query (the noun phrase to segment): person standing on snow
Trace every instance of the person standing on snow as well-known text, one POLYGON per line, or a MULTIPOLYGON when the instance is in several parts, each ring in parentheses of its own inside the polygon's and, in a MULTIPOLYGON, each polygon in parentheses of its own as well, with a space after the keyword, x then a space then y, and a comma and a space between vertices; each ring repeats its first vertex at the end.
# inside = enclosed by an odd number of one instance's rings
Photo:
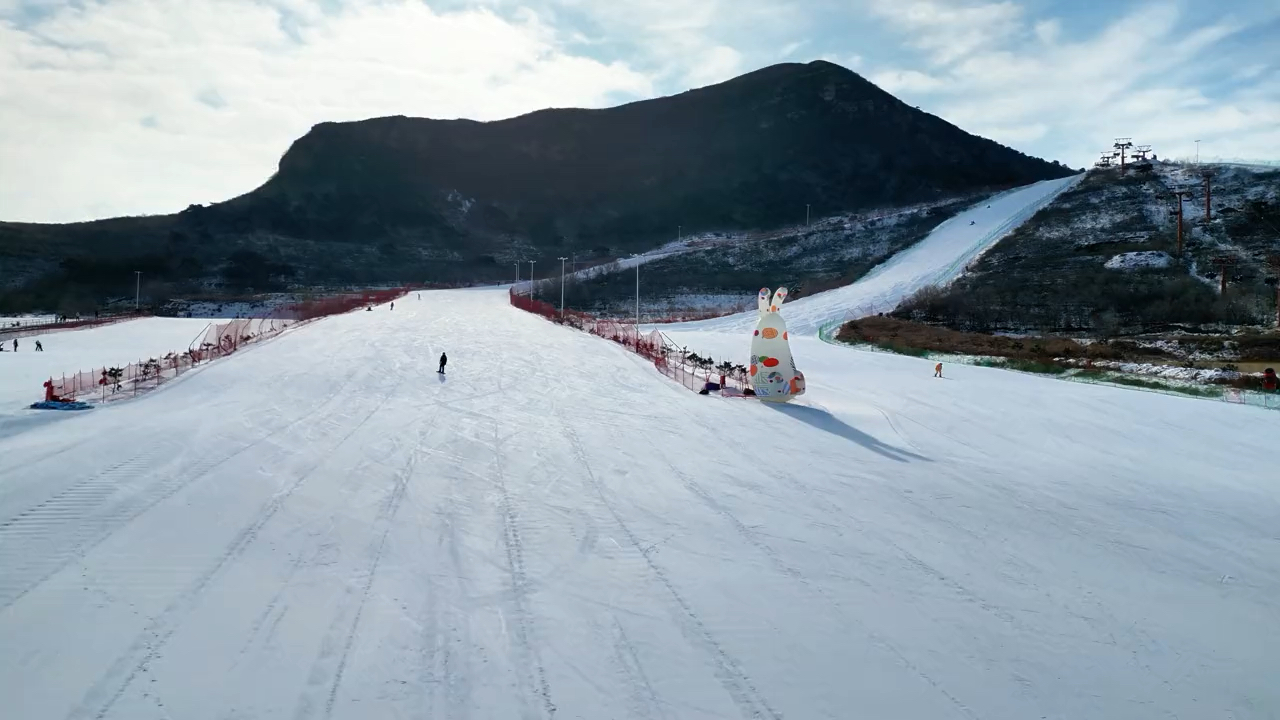
POLYGON ((35 343, 35 351, 39 352, 43 352, 43 348, 42 344, 40 340, 36 340, 35 343))
POLYGON ((13 343, 13 351, 16 352, 18 351, 18 347, 19 343, 17 338, 14 338, 13 343))
POLYGON ((445 374, 445 367, 447 363, 447 356, 443 351, 440 357, 440 361, 438 373, 445 374))
POLYGON ((391 302, 390 305, 390 310, 394 311, 394 302, 391 302))
POLYGON ((942 372, 942 363, 938 362, 935 366, 935 376, 933 377, 941 378, 943 377, 942 372))

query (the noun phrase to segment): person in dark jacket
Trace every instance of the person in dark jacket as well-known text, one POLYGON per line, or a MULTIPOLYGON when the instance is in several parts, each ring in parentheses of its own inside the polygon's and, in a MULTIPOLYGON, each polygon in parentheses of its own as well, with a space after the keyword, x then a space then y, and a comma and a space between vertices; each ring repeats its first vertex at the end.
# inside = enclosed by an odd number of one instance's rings
POLYGON ((445 374, 445 369, 447 362, 447 356, 443 351, 440 357, 439 371, 437 371, 441 374, 445 374))

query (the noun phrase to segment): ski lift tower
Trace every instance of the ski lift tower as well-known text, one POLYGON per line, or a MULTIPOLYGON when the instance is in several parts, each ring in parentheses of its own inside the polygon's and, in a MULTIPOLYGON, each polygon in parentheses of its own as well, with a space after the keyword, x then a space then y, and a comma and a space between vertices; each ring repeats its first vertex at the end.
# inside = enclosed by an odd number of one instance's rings
POLYGON ((1234 258, 1224 255, 1220 255, 1212 258, 1212 263, 1219 267, 1220 279, 1220 295, 1225 295, 1228 279, 1228 271, 1235 265, 1236 261, 1234 258))
POLYGON ((1109 152, 1103 152, 1099 160, 1095 162, 1094 168, 1105 169, 1112 167, 1112 154, 1109 152))
POLYGON ((1175 209, 1170 211, 1170 214, 1176 216, 1177 220, 1177 257, 1181 258, 1183 254, 1183 202, 1192 194, 1187 190, 1176 190, 1172 194, 1177 204, 1175 209))
POLYGON ((1268 258, 1271 271, 1271 276, 1265 279, 1266 284, 1271 285, 1275 291, 1276 299, 1276 327, 1280 329, 1280 254, 1273 254, 1268 258))
POLYGON ((1132 138, 1125 137, 1123 138, 1116 138, 1115 142, 1113 146, 1119 153, 1121 170, 1125 170, 1126 164, 1125 151, 1128 149, 1133 147, 1132 138))
POLYGON ((1202 169, 1200 174, 1203 181, 1204 191, 1204 217, 1206 224, 1212 219, 1211 208, 1211 180, 1214 176, 1214 171, 1210 169, 1202 169))

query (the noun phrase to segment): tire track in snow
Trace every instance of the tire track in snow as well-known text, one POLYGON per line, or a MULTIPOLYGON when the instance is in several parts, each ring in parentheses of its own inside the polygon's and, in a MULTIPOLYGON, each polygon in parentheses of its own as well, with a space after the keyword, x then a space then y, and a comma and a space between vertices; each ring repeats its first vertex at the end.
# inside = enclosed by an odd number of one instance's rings
MULTIPOLYGON (((86 555, 116 532, 158 504, 198 481, 228 462, 290 430, 324 410, 351 382, 354 373, 314 409, 221 458, 214 455, 201 456, 191 467, 184 468, 124 499, 95 517, 94 513, 103 509, 101 502, 116 494, 120 480, 131 477, 138 469, 152 467, 153 459, 180 446, 175 442, 161 443, 73 486, 68 499, 74 501, 60 506, 64 511, 55 523, 41 523, 39 513, 27 520, 27 514, 42 507, 37 506, 12 518, 0 527, 0 539, 5 541, 5 552, 0 555, 0 567, 4 568, 4 579, 0 586, 0 611, 11 606, 72 563, 86 555), (23 545, 11 544, 6 537, 25 533, 23 545), (25 564, 17 568, 10 564, 11 557, 25 564), (31 549, 32 543, 45 543, 48 547, 31 549)), ((140 476, 147 479, 160 475, 166 464, 140 476)))
MULTIPOLYGON (((309 686, 327 685, 324 706, 324 718, 332 717, 341 685, 359 628, 361 619, 380 565, 393 522, 406 494, 408 483, 414 472, 426 433, 419 430, 417 445, 410 451, 405 465, 394 476, 391 491, 381 505, 373 524, 373 534, 377 539, 365 550, 370 559, 357 597, 350 586, 321 645, 320 651, 314 661, 308 682, 309 686), (336 658, 336 666, 331 669, 326 666, 333 664, 333 649, 341 635, 341 649, 336 658), (343 629, 343 621, 350 615, 350 620, 343 629)), ((316 704, 309 692, 305 691, 295 710, 294 718, 302 720, 313 716, 316 704)), ((399 443, 393 439, 393 451, 399 452, 399 443)))
POLYGON ((615 660, 628 676, 632 684, 632 698, 644 717, 652 718, 656 716, 665 720, 669 720, 672 716, 667 710, 666 705, 657 693, 644 669, 634 645, 626 633, 624 628, 616 616, 611 614, 613 628, 615 660))
MULTIPOLYGON (((937 691, 968 718, 978 718, 971 708, 960 700, 937 681, 912 662, 895 646, 882 636, 868 628, 860 621, 846 619, 839 602, 821 586, 812 582, 802 571, 786 562, 774 548, 764 541, 735 515, 717 501, 699 484, 680 470, 664 455, 664 462, 688 490, 697 497, 709 508, 732 525, 741 537, 767 557, 777 570, 815 594, 834 611, 836 617, 840 622, 853 625, 875 645, 895 656, 901 664, 937 691)), ((895 548, 904 553, 916 566, 923 566, 922 562, 893 543, 895 548)))
POLYGON ((463 648, 473 647, 469 625, 465 617, 452 617, 461 602, 460 598, 469 598, 473 595, 466 579, 467 575, 460 551, 460 543, 457 531, 458 521, 457 500, 459 496, 458 473, 450 471, 448 491, 443 508, 436 511, 442 522, 436 546, 443 548, 452 570, 452 578, 456 586, 446 606, 451 617, 449 624, 450 638, 443 637, 440 621, 438 587, 434 577, 428 577, 427 601, 423 610, 420 683, 427 691, 428 716, 449 718, 453 720, 467 720, 470 716, 471 684, 466 672, 457 672, 457 663, 466 659, 454 656, 453 643, 463 648), (438 714, 434 713, 436 704, 435 688, 443 686, 445 709, 438 714))
POLYGON ((367 414, 312 465, 286 488, 273 496, 259 511, 254 520, 242 528, 213 564, 157 616, 136 638, 130 647, 89 690, 80 704, 68 714, 68 720, 80 720, 87 717, 103 720, 141 673, 160 656, 167 642, 180 627, 182 619, 197 606, 204 592, 229 564, 240 557, 253 542, 261 530, 275 515, 290 496, 308 480, 319 468, 378 412, 392 395, 388 394, 367 414))
MULTIPOLYGON (((532 677, 521 677, 521 685, 526 693, 532 692, 540 698, 542 714, 549 719, 554 717, 557 709, 551 698, 551 692, 544 667, 532 643, 532 621, 528 606, 529 584, 523 554, 523 542, 518 525, 519 519, 514 507, 507 485, 502 460, 502 441, 499 436, 497 420, 493 420, 495 474, 500 495, 500 511, 502 515, 505 551, 507 558, 516 615, 516 640, 521 662, 529 667, 532 677)), ((537 714, 526 702, 521 715, 530 720, 537 714)))
POLYGON ((586 473, 594 490, 635 551, 643 557, 651 572, 665 588, 684 616, 691 635, 696 636, 705 652, 716 662, 718 679, 745 717, 782 720, 782 716, 757 689, 738 661, 720 644, 665 571, 653 558, 652 548, 642 544, 610 501, 602 484, 592 469, 577 434, 557 411, 557 417, 569 441, 575 459, 586 473))

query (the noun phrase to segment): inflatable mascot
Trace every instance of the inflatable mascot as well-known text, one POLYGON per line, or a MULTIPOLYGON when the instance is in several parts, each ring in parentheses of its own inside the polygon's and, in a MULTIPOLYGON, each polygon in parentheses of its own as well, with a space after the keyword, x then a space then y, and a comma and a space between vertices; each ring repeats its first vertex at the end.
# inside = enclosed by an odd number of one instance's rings
POLYGON ((759 399, 774 402, 786 402, 805 392, 804 375, 796 369, 789 347, 789 337, 784 319, 779 315, 779 310, 787 295, 786 287, 777 290, 770 298, 769 288, 762 288, 759 295, 759 318, 752 337, 749 373, 752 388, 759 399))

